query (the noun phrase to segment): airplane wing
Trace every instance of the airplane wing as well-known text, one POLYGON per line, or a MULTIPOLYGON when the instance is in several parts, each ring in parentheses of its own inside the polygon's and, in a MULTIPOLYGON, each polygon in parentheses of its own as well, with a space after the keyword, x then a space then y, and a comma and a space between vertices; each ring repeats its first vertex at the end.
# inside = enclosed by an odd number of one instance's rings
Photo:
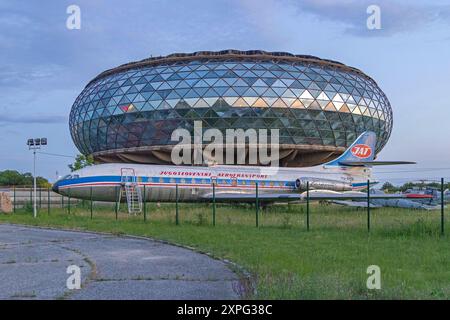
MULTIPOLYGON (((389 201, 380 204, 378 203, 376 204, 370 203, 371 208, 391 207, 404 208, 418 209, 429 210, 436 210, 440 209, 440 205, 429 205, 423 204, 409 200, 408 198, 404 200, 397 200, 393 202, 389 201)), ((334 200, 330 202, 337 204, 352 207, 358 207, 367 208, 367 201, 363 202, 355 201, 339 201, 341 200, 336 201, 334 200)))
MULTIPOLYGON (((347 201, 339 200, 335 200, 331 202, 333 203, 351 207, 356 207, 367 208, 367 201, 347 201)), ((382 207, 382 206, 371 203, 370 204, 370 208, 378 208, 382 207)))
MULTIPOLYGON (((367 199, 367 193, 365 192, 351 191, 339 192, 327 190, 311 190, 309 193, 310 200, 362 200, 367 199)), ((399 199, 412 198, 414 199, 419 198, 421 199, 426 198, 431 198, 431 196, 426 195, 406 194, 394 193, 396 194, 375 193, 377 194, 370 193, 370 199, 399 199)), ((307 196, 305 191, 301 195, 302 199, 305 200, 307 196)))
MULTIPOLYGON (((214 198, 218 201, 232 201, 239 202, 237 201, 246 202, 254 202, 256 198, 256 194, 254 192, 253 194, 233 192, 220 192, 222 193, 217 192, 214 198)), ((264 193, 258 195, 258 199, 263 202, 275 202, 279 201, 280 202, 297 201, 301 200, 301 194, 291 193, 276 193, 272 194, 264 193)), ((212 200, 214 194, 210 193, 203 196, 204 200, 212 200)))
MULTIPOLYGON (((363 201, 368 198, 366 193, 353 191, 339 192, 327 190, 311 190, 309 193, 309 200, 358 200, 363 201)), ((307 201, 307 192, 302 193, 262 193, 257 196, 260 202, 267 202, 300 201, 307 201)), ((251 202, 255 201, 256 193, 223 192, 217 192, 214 198, 218 201, 232 201, 251 202)), ((370 194, 370 199, 403 199, 407 198, 411 199, 415 199, 417 195, 413 194, 370 194)), ((214 194, 210 193, 203 195, 203 199, 208 200, 212 200, 214 194)), ((431 196, 425 195, 420 195, 420 199, 427 198, 431 198, 431 196)))

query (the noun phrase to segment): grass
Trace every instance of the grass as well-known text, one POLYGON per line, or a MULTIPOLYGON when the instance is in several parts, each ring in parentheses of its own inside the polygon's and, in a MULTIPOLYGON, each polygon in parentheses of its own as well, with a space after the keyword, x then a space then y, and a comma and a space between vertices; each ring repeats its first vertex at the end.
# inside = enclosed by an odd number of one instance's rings
POLYGON ((22 292, 16 293, 9 298, 16 299, 25 299, 36 298, 36 295, 34 291, 32 292, 22 292))
POLYGON ((252 285, 243 282, 240 290, 244 297, 266 299, 450 299, 450 216, 446 210, 446 236, 440 236, 440 212, 389 208, 373 209, 371 219, 371 232, 367 233, 367 217, 365 209, 349 208, 332 205, 311 204, 310 232, 306 231, 305 223, 306 217, 304 205, 276 205, 260 211, 259 228, 255 228, 255 209, 249 205, 218 205, 216 212, 216 226, 212 226, 212 206, 207 204, 179 204, 179 226, 175 225, 175 204, 147 204, 147 221, 143 221, 143 215, 130 217, 122 206, 116 221, 113 206, 95 207, 94 218, 90 219, 89 206, 81 204, 68 214, 66 209, 52 209, 50 215, 42 209, 36 220, 29 211, 0 216, 0 223, 12 223, 69 228, 153 237, 171 242, 190 246, 218 257, 231 260, 242 266, 252 274, 252 285), (368 265, 378 265, 381 269, 381 290, 368 290, 366 286, 368 265), (256 291, 250 290, 253 285, 256 291))

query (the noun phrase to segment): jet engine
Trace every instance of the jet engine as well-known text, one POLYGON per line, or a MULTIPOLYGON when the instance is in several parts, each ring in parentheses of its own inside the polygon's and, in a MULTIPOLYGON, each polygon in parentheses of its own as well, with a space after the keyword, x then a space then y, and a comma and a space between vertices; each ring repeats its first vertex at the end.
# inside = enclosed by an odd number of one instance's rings
POLYGON ((307 190, 307 182, 309 182, 309 189, 313 189, 339 191, 351 191, 352 189, 351 185, 341 181, 337 180, 328 179, 312 178, 305 177, 296 179, 296 188, 299 190, 307 190))

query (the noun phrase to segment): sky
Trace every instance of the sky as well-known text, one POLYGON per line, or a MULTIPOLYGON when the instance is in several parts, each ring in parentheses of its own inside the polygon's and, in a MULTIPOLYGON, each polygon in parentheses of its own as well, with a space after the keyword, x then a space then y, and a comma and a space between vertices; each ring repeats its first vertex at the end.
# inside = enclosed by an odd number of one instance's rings
MULTIPOLYGON (((425 178, 450 177, 450 2, 434 0, 420 1, 380 0, 193 0, 185 1, 163 0, 114 0, 28 1, 0 0, 0 170, 13 169, 23 172, 32 172, 32 155, 25 144, 28 137, 47 137, 49 145, 41 152, 72 156, 79 153, 71 139, 68 124, 68 117, 73 102, 89 81, 103 71, 121 64, 150 57, 180 52, 232 49, 245 50, 287 51, 296 54, 307 54, 338 61, 360 69, 374 79, 390 100, 394 115, 394 128, 389 142, 378 156, 380 160, 416 160, 418 165, 380 168, 376 170, 376 176, 382 180, 399 181, 425 178), (66 27, 68 5, 78 5, 81 11, 81 29, 71 30, 66 27), (365 22, 369 16, 366 10, 369 5, 378 5, 381 15, 381 30, 369 30, 365 22)), ((38 154, 37 174, 54 181, 56 176, 66 174, 72 158, 38 154)))

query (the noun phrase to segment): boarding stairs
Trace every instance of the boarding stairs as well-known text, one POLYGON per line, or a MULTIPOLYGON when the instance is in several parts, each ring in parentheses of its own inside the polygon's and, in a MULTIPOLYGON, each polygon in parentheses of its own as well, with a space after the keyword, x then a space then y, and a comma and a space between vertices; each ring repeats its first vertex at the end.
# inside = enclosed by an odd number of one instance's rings
POLYGON ((136 177, 134 169, 130 168, 121 168, 121 186, 122 184, 121 193, 119 199, 122 199, 123 194, 125 194, 127 202, 128 208, 128 213, 135 215, 142 212, 143 202, 141 191, 141 189, 137 182, 137 177, 136 177))

